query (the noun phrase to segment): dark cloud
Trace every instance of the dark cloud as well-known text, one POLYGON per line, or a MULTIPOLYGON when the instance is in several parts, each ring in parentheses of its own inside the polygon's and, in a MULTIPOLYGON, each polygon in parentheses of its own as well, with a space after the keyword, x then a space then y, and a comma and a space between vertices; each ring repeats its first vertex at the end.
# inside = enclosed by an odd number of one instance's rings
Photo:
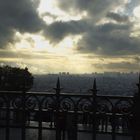
POLYGON ((18 67, 19 65, 14 61, 1 61, 0 59, 0 66, 6 66, 6 65, 14 67, 18 67))
POLYGON ((17 58, 17 53, 16 52, 12 52, 8 50, 0 49, 0 58, 8 58, 6 57, 11 58, 17 58))
POLYGON ((66 12, 70 13, 73 12, 81 13, 82 11, 86 11, 91 17, 92 15, 94 19, 98 19, 102 17, 104 15, 110 10, 111 10, 115 9, 113 8, 119 5, 125 3, 121 0, 57 0, 58 6, 63 10, 66 12))
POLYGON ((130 37, 130 34, 132 26, 131 24, 122 24, 106 23, 106 24, 95 26, 88 32, 84 34, 82 38, 78 43, 78 45, 77 50, 82 52, 85 53, 93 53, 101 55, 125 55, 136 54, 140 54, 140 41, 138 37, 130 37))
POLYGON ((45 37, 51 41, 49 42, 56 43, 57 43, 63 40, 62 39, 69 35, 82 35, 82 39, 78 42, 76 50, 82 53, 93 53, 99 55, 125 55, 140 54, 140 42, 139 37, 130 37, 131 32, 133 27, 133 22, 132 24, 129 20, 123 24, 119 22, 117 23, 111 23, 111 22, 103 24, 96 25, 92 24, 84 19, 76 21, 66 21, 68 22, 58 21, 53 23, 47 26, 46 30, 44 31, 45 37))
POLYGON ((128 16, 124 15, 121 15, 117 13, 109 12, 107 15, 107 17, 112 19, 118 22, 128 22, 129 20, 128 16))
POLYGON ((140 57, 136 56, 135 55, 134 60, 135 62, 140 64, 140 57))
POLYGON ((60 42, 64 38, 69 35, 75 35, 80 34, 83 38, 78 42, 76 50, 80 52, 81 53, 93 53, 99 55, 111 55, 109 56, 127 55, 140 54, 140 41, 138 37, 130 37, 131 32, 133 27, 135 23, 131 22, 128 16, 127 15, 111 12, 112 11, 118 6, 122 6, 123 5, 125 10, 125 7, 129 5, 124 1, 120 0, 104 0, 106 1, 98 0, 99 1, 95 0, 94 1, 90 0, 89 1, 85 0, 67 0, 69 1, 61 0, 56 1, 58 2, 59 7, 66 12, 70 13, 72 11, 76 13, 77 12, 81 13, 83 11, 87 11, 88 14, 86 18, 78 21, 66 21, 68 22, 58 21, 53 23, 49 25, 48 26, 44 32, 45 36, 53 43, 55 42, 56 43, 60 42), (104 18, 108 18, 116 21, 118 22, 114 23, 110 20, 109 19, 108 23, 103 24, 102 21, 99 25, 98 21, 100 21, 104 19, 104 18))
MULTIPOLYGON (((112 12, 115 7, 119 6, 125 2, 121 0, 79 0, 57 0, 59 7, 66 12, 70 13, 72 10, 76 15, 76 12, 81 13, 82 11, 86 11, 88 13, 86 18, 76 21, 73 20, 65 22, 63 21, 56 21, 51 24, 47 25, 44 22, 39 16, 37 9, 40 0, 0 0, 0 47, 6 46, 8 42, 9 43, 14 42, 14 34, 16 30, 22 33, 28 32, 30 33, 34 33, 42 30, 44 35, 48 41, 48 38, 51 43, 57 43, 63 40, 66 36, 73 35, 81 35, 82 39, 78 42, 76 50, 82 53, 93 53, 99 55, 108 55, 112 56, 121 55, 127 55, 140 54, 140 39, 137 37, 130 37, 131 32, 134 24, 130 22, 127 16, 112 12), (101 21, 99 25, 98 21, 102 20, 107 17, 118 22, 116 24, 112 23, 109 19, 108 23, 103 24, 101 21)), ((50 13, 45 13, 44 16, 49 16, 53 18, 53 19, 58 18, 50 13)), ((31 43, 35 43, 31 40, 27 40, 31 43)))
POLYGON ((98 69, 111 70, 115 70, 120 71, 118 70, 123 71, 129 71, 127 70, 132 71, 139 71, 140 67, 140 65, 136 63, 126 62, 117 62, 115 63, 101 64, 93 64, 93 68, 94 67, 98 69))
POLYGON ((40 29, 41 31, 41 26, 44 24, 42 20, 39 16, 37 12, 37 8, 39 1, 37 0, 0 0, 0 47, 6 46, 8 43, 14 41, 14 35, 15 31, 18 31, 22 33, 27 32, 31 33, 38 32, 40 29))
POLYGON ((67 36, 70 35, 82 34, 84 32, 88 30, 89 30, 89 25, 85 22, 87 21, 82 20, 76 21, 72 20, 67 22, 58 21, 51 24, 46 27, 46 30, 44 30, 44 34, 46 37, 47 38, 52 42, 50 43, 57 43, 67 36))

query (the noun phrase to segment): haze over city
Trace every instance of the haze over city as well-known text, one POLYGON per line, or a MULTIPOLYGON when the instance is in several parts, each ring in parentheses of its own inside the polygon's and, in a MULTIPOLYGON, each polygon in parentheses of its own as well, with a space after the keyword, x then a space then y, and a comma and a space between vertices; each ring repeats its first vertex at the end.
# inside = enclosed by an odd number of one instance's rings
POLYGON ((0 10, 1 8, 0 17, 1 20, 0 25, 0 65, 8 65, 22 67, 28 67, 33 74, 56 73, 66 71, 73 73, 85 73, 114 71, 127 72, 133 71, 138 72, 140 68, 140 22, 140 0, 88 0, 28 0, 0 0, 0 10))

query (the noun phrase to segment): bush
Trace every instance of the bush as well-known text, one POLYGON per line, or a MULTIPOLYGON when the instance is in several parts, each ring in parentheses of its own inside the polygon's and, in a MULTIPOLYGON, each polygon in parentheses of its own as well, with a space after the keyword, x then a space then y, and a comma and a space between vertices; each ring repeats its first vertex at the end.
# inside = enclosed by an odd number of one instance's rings
POLYGON ((27 68, 24 69, 16 67, 4 66, 2 67, 0 67, 0 90, 13 91, 19 91, 23 90, 27 91, 32 87, 33 83, 33 77, 31 73, 29 72, 27 68))

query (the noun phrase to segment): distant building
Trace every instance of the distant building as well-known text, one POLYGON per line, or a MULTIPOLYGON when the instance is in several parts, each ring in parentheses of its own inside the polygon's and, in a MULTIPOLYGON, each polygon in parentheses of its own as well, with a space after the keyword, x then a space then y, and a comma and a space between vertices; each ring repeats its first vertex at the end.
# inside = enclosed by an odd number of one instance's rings
POLYGON ((59 72, 59 75, 69 75, 69 72, 59 72))

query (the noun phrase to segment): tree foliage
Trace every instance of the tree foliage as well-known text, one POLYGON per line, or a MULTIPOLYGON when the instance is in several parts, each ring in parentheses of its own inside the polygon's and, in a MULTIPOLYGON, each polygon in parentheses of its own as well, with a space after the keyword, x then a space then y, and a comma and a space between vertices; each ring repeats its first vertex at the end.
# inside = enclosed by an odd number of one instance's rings
POLYGON ((19 91, 23 90, 27 91, 32 87, 33 83, 33 77, 31 73, 29 72, 27 68, 24 69, 16 67, 4 66, 2 67, 0 67, 0 90, 13 91, 19 91))

